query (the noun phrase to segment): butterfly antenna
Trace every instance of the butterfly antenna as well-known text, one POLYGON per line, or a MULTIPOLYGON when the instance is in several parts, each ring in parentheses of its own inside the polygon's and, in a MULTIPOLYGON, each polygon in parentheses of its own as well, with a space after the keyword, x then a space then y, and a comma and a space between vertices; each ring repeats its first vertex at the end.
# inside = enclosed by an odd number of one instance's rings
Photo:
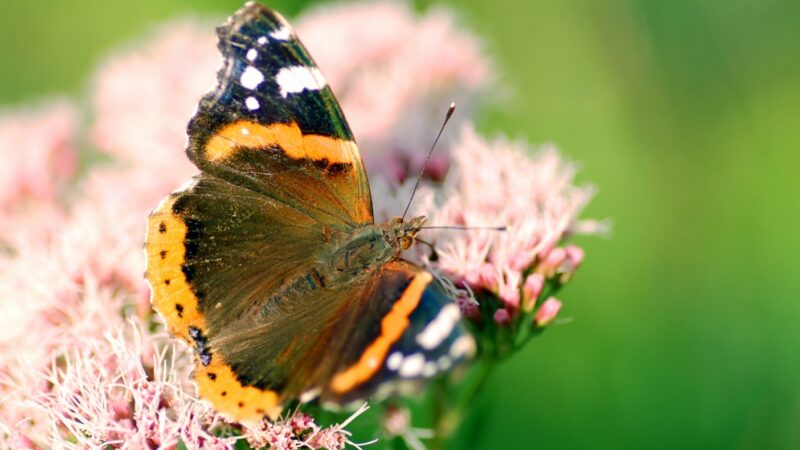
POLYGON ((482 230, 499 231, 503 232, 508 230, 506 226, 426 226, 420 228, 420 230, 429 229, 439 229, 464 230, 482 230))
POLYGON ((418 176, 410 198, 401 219, 401 223, 406 216, 414 198, 414 196, 419 186, 422 177, 433 152, 442 134, 445 127, 455 110, 455 104, 453 101, 450 105, 440 129, 429 151, 418 176))

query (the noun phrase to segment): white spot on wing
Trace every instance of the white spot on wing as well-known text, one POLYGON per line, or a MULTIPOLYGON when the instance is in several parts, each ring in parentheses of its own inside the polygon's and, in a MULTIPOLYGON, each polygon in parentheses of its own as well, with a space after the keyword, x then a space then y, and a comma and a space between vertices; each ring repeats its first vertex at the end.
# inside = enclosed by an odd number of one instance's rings
POLYGON ((298 93, 307 90, 319 90, 325 87, 327 83, 324 77, 317 67, 295 66, 282 68, 277 74, 276 79, 283 97, 287 97, 291 93, 298 93))
POLYGON ((245 135, 249 135, 250 131, 248 128, 244 127, 242 128, 241 129, 241 134, 247 136, 245 135))
POLYGON ((252 48, 248 50, 248 51, 246 54, 246 58, 250 61, 254 61, 257 57, 258 56, 258 52, 256 49, 252 48))
POLYGON ((450 334, 460 319, 460 311, 458 306, 453 303, 449 303, 442 308, 439 313, 425 328, 417 337, 417 341, 425 350, 431 350, 440 345, 450 334))
POLYGON ((249 110, 256 110, 260 107, 260 103, 258 101, 255 97, 250 96, 245 100, 245 104, 249 110))
POLYGON ((432 362, 427 362, 424 367, 422 372, 423 376, 430 378, 431 377, 437 373, 437 367, 436 363, 432 362))
POLYGON ((280 41, 287 41, 291 39, 292 35, 292 31, 291 27, 287 24, 281 24, 281 27, 269 33, 269 36, 274 39, 280 41))
POLYGON ((252 66, 248 66, 243 72, 241 76, 240 81, 241 85, 247 89, 253 90, 257 88, 264 80, 264 76, 259 70, 252 66))
POLYGON ((275 12, 275 16, 279 27, 268 35, 275 40, 284 41, 291 39, 293 32, 291 26, 285 18, 279 13, 275 12))
POLYGON ((441 356, 438 360, 438 366, 439 370, 444 371, 448 370, 452 365, 452 361, 446 356, 441 356))
POLYGON ((450 354, 452 357, 457 359, 465 355, 470 357, 474 355, 475 351, 475 343, 473 338, 469 335, 463 335, 456 340, 452 345, 450 349, 450 354))
POLYGON ((401 365, 403 361, 403 355, 399 352, 393 352, 387 359, 386 366, 391 370, 397 370, 401 365))
POLYGON ((268 40, 266 36, 262 36, 258 38, 257 41, 258 44, 262 45, 266 44, 268 40))
POLYGON ((424 366, 425 362, 425 358, 423 354, 419 353, 414 354, 404 358, 401 366, 398 372, 400 376, 409 378, 418 376, 422 373, 424 366))

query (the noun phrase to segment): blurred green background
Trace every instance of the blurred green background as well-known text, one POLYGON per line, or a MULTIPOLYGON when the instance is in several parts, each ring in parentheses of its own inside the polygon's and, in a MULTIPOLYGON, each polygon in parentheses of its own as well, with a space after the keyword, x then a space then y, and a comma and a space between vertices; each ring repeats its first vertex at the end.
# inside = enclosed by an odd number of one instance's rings
MULTIPOLYGON (((511 449, 645 448, 650 449, 800 449, 800 283, 795 258, 800 252, 800 174, 800 2, 772 0, 661 0, 452 1, 467 25, 483 36, 514 96, 479 119, 482 130, 526 137, 532 142, 553 141, 582 166, 581 180, 593 182, 600 190, 585 216, 614 219, 612 239, 584 238, 587 262, 562 296, 566 305, 562 316, 575 320, 552 328, 494 374, 484 400, 493 405, 476 448, 511 449)), ((80 2, 53 0, 46 2, 4 2, 0 25, 0 106, 11 105, 58 93, 83 94, 94 66, 107 52, 168 18, 193 13, 224 17, 241 5, 239 0, 144 0, 133 2, 80 2)), ((292 17, 306 3, 283 0, 271 3, 292 17)), ((431 2, 417 1, 420 10, 431 2)))

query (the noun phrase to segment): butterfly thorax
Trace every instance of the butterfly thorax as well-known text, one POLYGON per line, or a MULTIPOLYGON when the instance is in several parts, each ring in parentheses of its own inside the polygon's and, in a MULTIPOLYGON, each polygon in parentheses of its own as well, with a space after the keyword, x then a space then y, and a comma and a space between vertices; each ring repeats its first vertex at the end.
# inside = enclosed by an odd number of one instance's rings
POLYGON ((423 215, 406 222, 399 218, 395 218, 385 224, 371 224, 358 228, 350 234, 346 235, 318 272, 324 284, 331 286, 353 283, 366 276, 374 270, 399 257, 401 253, 412 246, 416 235, 426 219, 423 215))

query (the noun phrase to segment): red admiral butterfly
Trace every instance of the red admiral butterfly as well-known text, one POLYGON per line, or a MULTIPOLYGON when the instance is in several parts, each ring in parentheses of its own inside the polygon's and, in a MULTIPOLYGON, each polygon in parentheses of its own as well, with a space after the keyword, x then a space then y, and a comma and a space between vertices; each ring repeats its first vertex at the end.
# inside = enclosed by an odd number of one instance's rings
POLYGON ((315 63, 284 18, 264 6, 249 2, 218 29, 219 48, 225 59, 216 90, 204 96, 188 126, 188 157, 202 171, 182 189, 167 196, 149 217, 146 242, 147 280, 152 290, 152 305, 164 318, 171 333, 187 341, 195 350, 196 367, 193 374, 200 395, 220 412, 236 420, 254 422, 266 416, 275 418, 286 401, 319 399, 324 404, 346 405, 370 396, 389 394, 408 384, 414 386, 459 363, 474 354, 475 342, 460 322, 459 309, 429 272, 399 257, 411 245, 426 218, 396 219, 384 224, 374 224, 370 188, 359 151, 335 97, 315 63))

